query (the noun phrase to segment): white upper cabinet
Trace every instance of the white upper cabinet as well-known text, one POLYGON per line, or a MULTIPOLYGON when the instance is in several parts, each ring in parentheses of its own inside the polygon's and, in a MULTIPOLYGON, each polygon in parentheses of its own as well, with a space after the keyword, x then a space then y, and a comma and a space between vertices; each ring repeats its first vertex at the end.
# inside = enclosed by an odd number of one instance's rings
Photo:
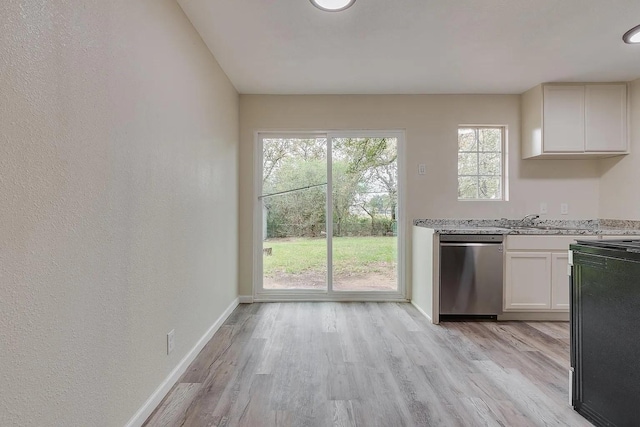
POLYGON ((584 152, 585 130, 585 95, 584 88, 580 86, 545 86, 543 93, 544 104, 543 111, 543 150, 550 153, 555 152, 565 153, 567 152, 584 152))
POLYGON ((565 158, 606 157, 628 153, 627 108, 627 86, 624 82, 613 84, 548 84, 540 85, 522 94, 522 158, 565 158))
POLYGON ((586 127, 585 134, 585 152, 612 152, 619 151, 626 152, 628 148, 627 143, 627 85, 587 85, 585 89, 585 99, 586 103, 585 114, 585 123, 586 127))

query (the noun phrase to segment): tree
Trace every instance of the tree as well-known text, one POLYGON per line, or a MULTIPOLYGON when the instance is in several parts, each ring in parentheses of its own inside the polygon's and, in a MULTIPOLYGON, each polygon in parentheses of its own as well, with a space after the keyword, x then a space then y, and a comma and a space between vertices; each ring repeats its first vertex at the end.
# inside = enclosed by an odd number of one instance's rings
POLYGON ((334 235, 339 236, 343 236, 343 224, 348 218, 355 203, 354 201, 359 189, 359 183, 356 176, 348 172, 349 167, 349 163, 344 160, 335 160, 332 165, 333 205, 334 235))
POLYGON ((263 183, 268 182, 272 174, 281 161, 291 153, 292 145, 293 145, 292 140, 288 139, 274 138, 276 139, 263 139, 263 183))
POLYGON ((274 170, 270 179, 270 194, 286 192, 263 198, 269 216, 267 220, 274 230, 270 234, 276 233, 280 235, 293 236, 302 235, 312 237, 320 235, 325 221, 326 187, 314 185, 326 184, 326 163, 322 160, 308 160, 298 157, 288 157, 282 160, 278 168, 274 170))
MULTIPOLYGON (((294 236, 298 235, 317 236, 325 226, 326 187, 305 188, 311 186, 327 183, 326 166, 327 142, 325 138, 307 139, 274 139, 264 139, 263 166, 263 185, 264 203, 268 210, 267 222, 270 236, 294 236)), ((385 216, 392 222, 396 220, 397 192, 397 146, 395 138, 337 138, 332 141, 332 191, 334 236, 345 235, 344 224, 358 222, 364 212, 371 220, 371 234, 375 234, 377 217, 385 216)))
POLYGON ((387 207, 390 211, 391 220, 396 221, 398 172, 397 167, 397 142, 395 138, 346 138, 339 141, 339 148, 344 152, 344 156, 348 158, 350 163, 348 171, 366 185, 366 192, 361 195, 358 205, 371 219, 373 234, 376 209, 378 212, 387 211, 380 206, 376 207, 370 202, 381 194, 386 193, 387 207))
POLYGON ((397 197, 397 161, 393 161, 393 162, 377 166, 373 171, 378 181, 386 190, 388 197, 388 202, 392 221, 396 221, 397 197))
POLYGON ((313 138, 309 139, 287 138, 264 138, 263 143, 263 183, 268 182, 272 174, 286 158, 296 157, 300 157, 306 160, 326 159, 326 138, 313 138))
POLYGON ((370 169, 396 162, 397 158, 397 151, 395 138, 339 138, 334 146, 334 150, 342 150, 350 162, 350 172, 357 175, 364 173, 370 169))

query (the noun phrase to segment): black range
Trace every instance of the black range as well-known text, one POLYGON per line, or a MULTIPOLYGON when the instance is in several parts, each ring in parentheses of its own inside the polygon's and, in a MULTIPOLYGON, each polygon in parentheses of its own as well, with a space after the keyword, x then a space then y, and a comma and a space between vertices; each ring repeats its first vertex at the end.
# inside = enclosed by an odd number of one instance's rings
POLYGON ((570 246, 571 282, 571 403, 574 409, 597 426, 636 426, 640 421, 640 239, 620 239, 616 240, 580 240, 570 246))

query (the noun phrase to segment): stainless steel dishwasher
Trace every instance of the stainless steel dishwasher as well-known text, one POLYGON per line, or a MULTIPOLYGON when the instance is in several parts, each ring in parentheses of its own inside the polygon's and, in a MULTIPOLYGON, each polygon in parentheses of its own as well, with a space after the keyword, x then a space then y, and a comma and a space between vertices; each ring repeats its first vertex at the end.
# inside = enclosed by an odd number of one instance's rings
POLYGON ((498 314, 502 314, 503 294, 503 235, 466 235, 440 235, 440 320, 452 320, 462 318, 487 318, 496 319, 498 314))

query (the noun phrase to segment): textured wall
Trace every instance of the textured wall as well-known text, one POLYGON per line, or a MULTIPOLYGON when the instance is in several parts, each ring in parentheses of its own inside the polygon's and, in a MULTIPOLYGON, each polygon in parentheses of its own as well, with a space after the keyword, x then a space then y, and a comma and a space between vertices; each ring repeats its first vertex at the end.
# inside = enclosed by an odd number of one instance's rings
POLYGON ((174 0, 3 0, 0 4, 0 290, 0 426, 121 426, 128 420, 237 295, 237 213, 238 95, 174 0), (166 333, 173 328, 176 334, 176 350, 166 356, 166 333))
POLYGON ((640 179, 640 78, 630 83, 630 98, 631 102, 630 121, 630 146, 631 154, 602 160, 602 175, 600 205, 600 214, 601 218, 617 219, 640 220, 640 194, 636 186, 640 179))
MULTIPOLYGON (((516 95, 436 95, 358 96, 343 95, 329 96, 269 96, 241 95, 240 100, 240 189, 240 295, 251 294, 252 204, 254 132, 262 130, 401 129, 406 130, 407 198, 406 214, 409 220, 417 218, 520 218, 526 214, 538 211, 540 202, 547 202, 549 210, 548 218, 598 218, 599 172, 597 160, 520 160, 520 97, 516 95), (461 124, 492 124, 507 125, 509 133, 509 168, 510 200, 506 202, 487 202, 457 201, 457 127, 461 124), (570 215, 560 217, 560 205, 563 201, 569 203, 570 215), (417 175, 418 163, 426 163, 426 175, 417 175)), ((409 269, 411 254, 407 253, 409 269)))

